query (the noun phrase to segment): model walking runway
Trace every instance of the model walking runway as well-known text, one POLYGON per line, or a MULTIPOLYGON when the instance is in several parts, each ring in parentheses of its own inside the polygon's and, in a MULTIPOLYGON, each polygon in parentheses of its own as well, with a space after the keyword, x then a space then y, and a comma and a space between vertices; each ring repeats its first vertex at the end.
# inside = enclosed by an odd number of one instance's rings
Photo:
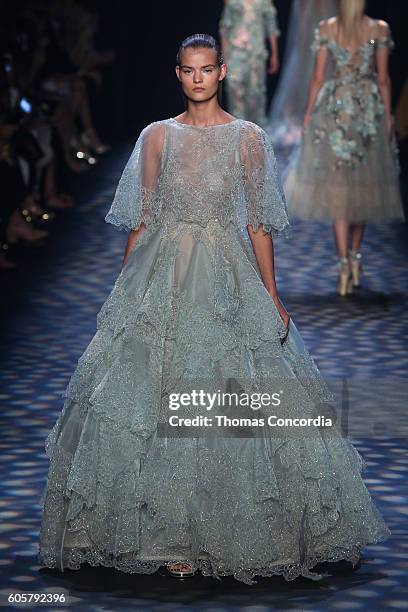
MULTIPOLYGON (((316 610, 321 594, 323 610, 378 605, 383 609, 404 607, 396 595, 405 575, 406 533, 402 517, 407 513, 405 404, 407 372, 403 341, 406 335, 405 260, 405 226, 368 227, 366 236, 367 252, 373 255, 364 271, 364 282, 344 300, 328 287, 321 270, 330 270, 328 227, 320 220, 290 220, 270 137, 260 125, 225 112, 220 104, 221 84, 228 72, 215 38, 199 33, 185 39, 178 50, 175 71, 185 103, 185 112, 149 123, 140 133, 129 158, 105 163, 90 202, 66 215, 72 229, 47 262, 50 271, 34 285, 26 284, 23 308, 10 310, 7 330, 1 330, 4 392, 1 498, 4 537, 0 545, 7 553, 1 563, 7 589, 0 592, 4 602, 17 603, 21 591, 63 590, 66 606, 148 609, 190 594, 193 610, 213 606, 207 596, 217 588, 216 605, 229 610, 221 593, 238 595, 231 604, 246 605, 246 584, 266 609, 287 607, 287 596, 296 597, 307 580, 310 597, 302 596, 302 608, 316 610), (103 220, 129 232, 114 234, 103 220), (115 589, 128 601, 118 601, 115 589)), ((19 285, 10 283, 6 304, 15 304, 19 285)))
MULTIPOLYGON (((95 605, 109 605, 116 610, 127 609, 136 593, 146 610, 155 604, 149 592, 157 589, 157 581, 171 593, 177 585, 161 576, 141 577, 104 573, 101 568, 84 568, 80 577, 76 572, 65 572, 59 579, 54 572, 41 571, 36 559, 40 513, 38 501, 49 468, 42 444, 60 410, 62 393, 84 346, 94 333, 94 319, 114 282, 126 236, 104 223, 103 219, 112 199, 115 186, 127 155, 112 157, 111 166, 105 165, 96 177, 93 195, 82 202, 73 220, 68 241, 56 243, 54 256, 49 259, 47 273, 30 291, 2 334, 3 353, 0 380, 2 406, 1 507, 3 534, 0 541, 4 551, 1 569, 3 587, 42 590, 52 582, 56 587, 68 589, 75 594, 77 610, 88 612, 90 595, 95 605), (108 597, 100 588, 102 574, 112 590, 108 597), (128 595, 124 598, 114 596, 117 589, 128 595), (112 265, 113 259, 118 262, 117 270, 112 265), (68 263, 61 268, 62 259, 68 263)), ((300 329, 322 373, 331 386, 345 376, 352 380, 360 378, 367 388, 367 379, 394 382, 392 409, 395 419, 404 414, 406 369, 404 362, 404 339, 408 331, 406 296, 400 289, 407 286, 406 257, 406 238, 402 230, 389 227, 367 232, 367 247, 370 257, 366 278, 369 288, 352 297, 345 305, 333 292, 331 277, 319 274, 321 260, 332 261, 329 230, 319 224, 299 222, 294 227, 298 240, 281 243, 279 250, 278 282, 283 296, 293 315, 301 320, 300 329), (316 257, 304 259, 310 244, 314 244, 316 257), (379 248, 388 244, 385 252, 379 248)), ((361 566, 353 577, 338 578, 323 609, 336 610, 336 603, 357 600, 370 607, 373 595, 385 610, 405 579, 405 519, 408 507, 406 437, 398 437, 399 425, 387 432, 381 402, 377 402, 379 432, 368 431, 354 440, 368 463, 364 478, 394 535, 384 544, 367 549, 361 566), (356 595, 363 584, 366 594, 356 595)), ((279 587, 268 579, 257 590, 258 604, 279 606, 291 594, 304 592, 304 586, 295 582, 279 587)), ((198 576, 180 590, 193 598, 192 609, 203 609, 202 591, 205 587, 198 576)), ((363 408, 358 403, 358 412, 364 420, 372 416, 373 404, 369 400, 363 408)), ((253 593, 239 593, 241 605, 253 603, 253 593)), ((306 609, 316 609, 314 589, 304 604, 306 609)), ((216 606, 226 610, 234 608, 219 601, 216 606)))

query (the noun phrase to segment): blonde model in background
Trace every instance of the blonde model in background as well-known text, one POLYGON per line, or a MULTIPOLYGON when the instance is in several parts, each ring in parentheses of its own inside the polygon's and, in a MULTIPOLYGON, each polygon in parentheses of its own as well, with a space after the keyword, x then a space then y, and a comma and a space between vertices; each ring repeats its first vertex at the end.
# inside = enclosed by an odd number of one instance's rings
POLYGON ((389 26, 385 21, 374 19, 364 14, 365 0, 340 0, 338 16, 321 21, 315 32, 313 49, 316 54, 314 70, 311 80, 303 127, 304 137, 296 159, 287 176, 285 186, 289 210, 294 217, 332 221, 338 258, 339 272, 336 291, 343 296, 359 286, 361 273, 361 246, 366 222, 375 221, 403 220, 404 216, 399 188, 391 105, 391 87, 388 69, 388 57, 393 45, 389 26), (332 79, 326 79, 326 69, 329 58, 333 65, 332 79))

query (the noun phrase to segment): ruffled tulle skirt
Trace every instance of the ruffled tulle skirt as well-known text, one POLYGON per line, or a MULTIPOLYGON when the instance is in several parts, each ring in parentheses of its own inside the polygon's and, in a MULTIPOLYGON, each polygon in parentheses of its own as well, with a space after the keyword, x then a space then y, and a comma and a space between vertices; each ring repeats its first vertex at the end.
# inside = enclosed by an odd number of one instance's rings
POLYGON ((236 579, 252 585, 254 576, 283 575, 287 581, 303 575, 317 580, 320 576, 309 571, 320 561, 358 560, 361 547, 390 535, 361 478, 364 461, 354 447, 333 428, 288 434, 262 427, 240 437, 229 430, 215 435, 178 435, 170 431, 168 401, 171 391, 214 386, 234 387, 253 392, 270 384, 283 393, 283 414, 288 417, 312 417, 333 399, 292 320, 287 341, 281 346, 285 328, 274 303, 263 284, 252 250, 232 224, 223 229, 214 219, 205 227, 181 222, 170 228, 156 228, 143 234, 98 315, 96 333, 80 359, 66 390, 64 407, 45 444, 51 464, 42 500, 43 510, 38 559, 43 566, 78 569, 83 562, 113 567, 126 572, 152 573, 170 561, 189 561, 206 576, 233 575, 236 579))
POLYGON ((316 106, 301 143, 293 153, 283 188, 287 199, 289 213, 292 218, 311 219, 326 221, 344 220, 355 223, 394 221, 401 221, 405 219, 399 184, 399 170, 395 138, 390 143, 384 116, 380 118, 374 135, 366 138, 366 144, 360 133, 352 126, 344 132, 340 129, 332 115, 328 111, 329 83, 321 90, 316 106))

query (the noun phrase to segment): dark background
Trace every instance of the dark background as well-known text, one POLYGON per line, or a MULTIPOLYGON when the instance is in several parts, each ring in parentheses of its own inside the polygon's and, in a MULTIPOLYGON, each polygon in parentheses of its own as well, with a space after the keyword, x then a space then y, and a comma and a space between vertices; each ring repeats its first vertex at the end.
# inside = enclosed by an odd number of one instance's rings
MULTIPOLYGON (((80 0, 80 4, 99 14, 100 28, 96 41, 99 49, 115 49, 117 56, 114 65, 105 69, 104 89, 93 109, 97 127, 104 137, 112 141, 135 137, 143 126, 150 122, 178 114, 184 109, 183 102, 174 73, 175 58, 179 43, 190 34, 197 32, 206 32, 218 38, 218 24, 224 0, 80 0)), ((407 0, 368 0, 366 12, 372 17, 385 19, 389 23, 396 46, 390 61, 394 105, 406 77, 408 5, 407 0)), ((281 60, 285 47, 286 35, 292 0, 275 0, 279 25, 282 33, 279 42, 281 60)), ((1 16, 6 17, 28 3, 20 0, 0 0, 1 16)), ((268 76, 268 102, 270 101, 279 76, 268 76)))

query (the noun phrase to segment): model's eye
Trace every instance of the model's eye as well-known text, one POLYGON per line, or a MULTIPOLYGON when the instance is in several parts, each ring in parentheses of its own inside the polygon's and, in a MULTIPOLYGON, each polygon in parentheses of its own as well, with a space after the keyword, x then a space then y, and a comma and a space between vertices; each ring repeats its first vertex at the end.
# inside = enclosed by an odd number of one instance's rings
POLYGON ((184 69, 183 72, 185 74, 190 74, 192 71, 188 69, 184 69))
POLYGON ((204 72, 209 73, 210 73, 214 70, 210 68, 206 68, 208 69, 204 69, 204 72))

